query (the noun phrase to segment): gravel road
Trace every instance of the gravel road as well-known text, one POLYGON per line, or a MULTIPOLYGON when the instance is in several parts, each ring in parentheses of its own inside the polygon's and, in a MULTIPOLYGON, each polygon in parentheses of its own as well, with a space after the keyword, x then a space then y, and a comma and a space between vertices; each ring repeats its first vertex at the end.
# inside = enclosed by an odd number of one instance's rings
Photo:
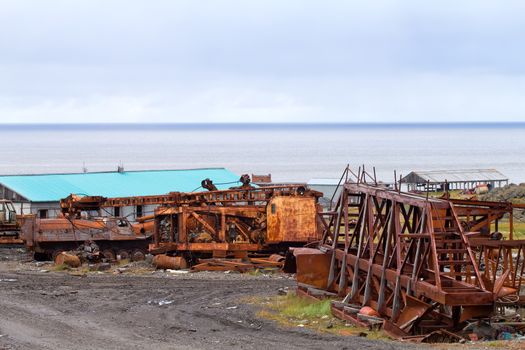
POLYGON ((395 349, 406 348, 406 344, 370 340, 358 337, 343 337, 321 334, 306 329, 280 327, 273 322, 256 317, 256 306, 244 303, 243 298, 253 295, 274 296, 281 287, 294 288, 294 281, 285 275, 257 276, 206 272, 202 273, 168 276, 161 274, 153 274, 142 276, 132 275, 90 274, 86 276, 75 276, 62 272, 42 272, 37 269, 30 270, 17 268, 20 264, 4 259, 0 264, 0 349, 144 349, 148 348, 163 349, 395 349))

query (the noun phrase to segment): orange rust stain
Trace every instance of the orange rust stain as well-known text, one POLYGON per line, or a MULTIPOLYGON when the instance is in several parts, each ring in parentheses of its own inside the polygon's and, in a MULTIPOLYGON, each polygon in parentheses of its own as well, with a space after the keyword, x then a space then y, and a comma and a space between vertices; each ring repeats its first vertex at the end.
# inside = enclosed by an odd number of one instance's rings
POLYGON ((320 234, 317 225, 317 211, 315 198, 311 197, 281 196, 276 196, 270 200, 267 206, 267 238, 266 243, 290 242, 300 242, 311 241, 320 239, 320 234))

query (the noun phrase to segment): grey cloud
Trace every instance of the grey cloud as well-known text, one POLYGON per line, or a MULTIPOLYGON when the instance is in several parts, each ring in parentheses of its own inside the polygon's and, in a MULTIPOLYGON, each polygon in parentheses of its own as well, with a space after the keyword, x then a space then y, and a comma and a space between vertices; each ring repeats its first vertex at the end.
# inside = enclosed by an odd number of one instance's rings
POLYGON ((524 104, 520 99, 525 71, 521 41, 525 33, 522 15, 525 5, 520 1, 448 1, 436 2, 402 1, 343 2, 338 1, 5 1, 0 8, 0 121, 106 121, 111 118, 120 121, 248 121, 391 121, 525 119, 524 104))

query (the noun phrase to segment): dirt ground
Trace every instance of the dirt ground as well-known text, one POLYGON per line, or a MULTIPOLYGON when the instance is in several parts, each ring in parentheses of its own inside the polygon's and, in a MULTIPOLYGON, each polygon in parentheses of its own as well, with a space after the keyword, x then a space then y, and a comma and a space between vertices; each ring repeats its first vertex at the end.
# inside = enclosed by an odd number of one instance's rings
POLYGON ((407 344, 374 340, 358 337, 344 337, 318 333, 302 328, 283 328, 268 320, 256 317, 257 307, 242 301, 249 296, 275 296, 279 288, 294 288, 295 283, 291 277, 284 274, 257 275, 216 272, 205 272, 186 274, 168 274, 160 272, 148 272, 140 275, 124 273, 93 273, 74 275, 64 272, 51 271, 49 267, 23 260, 27 257, 19 252, 0 250, 0 349, 202 349, 406 349, 407 344))

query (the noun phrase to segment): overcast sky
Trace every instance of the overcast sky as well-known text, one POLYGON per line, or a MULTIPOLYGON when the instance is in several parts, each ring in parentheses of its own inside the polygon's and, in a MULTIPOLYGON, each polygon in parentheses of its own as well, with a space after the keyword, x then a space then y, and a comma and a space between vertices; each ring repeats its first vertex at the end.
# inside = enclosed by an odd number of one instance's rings
POLYGON ((261 0, 225 1, 86 0, 82 1, 0 0, 0 121, 5 122, 384 122, 525 121, 525 1, 320 1, 261 0))

